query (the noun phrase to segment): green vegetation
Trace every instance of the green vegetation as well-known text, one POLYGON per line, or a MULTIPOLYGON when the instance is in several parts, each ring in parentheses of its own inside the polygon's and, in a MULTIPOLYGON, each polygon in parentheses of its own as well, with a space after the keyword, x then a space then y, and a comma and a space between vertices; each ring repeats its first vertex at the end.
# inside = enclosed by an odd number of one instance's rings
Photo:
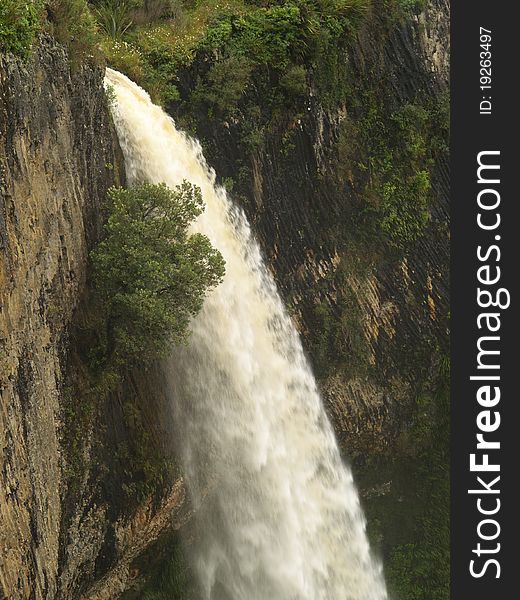
POLYGON ((48 17, 48 21, 42 25, 55 39, 67 49, 70 63, 74 66, 80 65, 82 61, 94 59, 98 61, 102 58, 97 47, 98 39, 98 34, 96 22, 91 12, 89 3, 85 0, 44 0, 48 17))
POLYGON ((364 232, 373 238, 376 243, 403 250, 421 234, 428 222, 428 195, 430 187, 430 170, 432 159, 428 151, 428 145, 432 134, 430 114, 425 108, 417 104, 406 104, 386 119, 382 118, 381 110, 373 106, 361 123, 362 131, 369 153, 366 162, 358 164, 359 168, 367 171, 367 181, 365 189, 367 204, 360 216, 364 232))
POLYGON ((143 574, 145 581, 144 587, 129 591, 123 594, 122 600, 198 600, 200 596, 193 572, 187 560, 186 552, 177 535, 172 539, 160 540, 131 566, 143 574))
MULTIPOLYGON (((447 152, 449 105, 446 98, 432 100, 418 97, 414 102, 406 103, 397 108, 388 108, 378 95, 368 90, 361 91, 349 90, 348 96, 353 112, 341 123, 332 169, 338 186, 355 199, 345 212, 344 221, 327 233, 336 245, 336 250, 341 260, 333 276, 333 289, 338 290, 335 314, 325 314, 331 310, 318 305, 313 319, 316 324, 310 335, 316 369, 321 375, 337 368, 359 376, 367 375, 368 364, 367 343, 363 335, 362 313, 356 299, 356 288, 377 269, 399 264, 425 232, 430 222, 428 206, 430 199, 431 174, 439 156, 447 152)), ((415 349, 411 349, 410 360, 415 354, 415 349)), ((428 352, 422 357, 428 362, 428 352)), ((313 292, 309 298, 317 298, 313 292)), ((412 296, 409 302, 416 303, 412 296)))
MULTIPOLYGON (((68 474, 73 486, 81 473, 84 450, 84 432, 89 430, 101 405, 124 381, 129 370, 135 367, 148 367, 156 360, 166 355, 174 344, 184 343, 189 335, 189 321, 201 308, 206 292, 220 282, 224 274, 224 262, 221 255, 202 234, 188 234, 188 227, 204 209, 199 189, 185 182, 173 190, 162 184, 156 185, 145 183, 126 189, 114 187, 107 193, 105 235, 91 253, 91 290, 81 313, 77 334, 82 352, 82 366, 71 371, 64 392, 64 419, 68 457, 68 474)), ((123 492, 129 501, 140 502, 161 488, 172 468, 158 450, 144 421, 144 416, 133 393, 128 392, 121 402, 122 416, 128 435, 118 446, 115 458, 122 467, 123 492)))
POLYGON ((140 597, 143 600, 170 600, 174 598, 177 600, 194 600, 199 597, 196 591, 193 575, 190 568, 186 562, 186 558, 181 547, 177 544, 173 548, 168 557, 162 565, 157 577, 151 581, 140 597))
MULTIPOLYGON (((355 66, 344 58, 355 54, 358 29, 378 10, 378 32, 384 38, 393 25, 421 9, 423 0, 223 0, 3 0, 0 9, 0 49, 27 58, 40 29, 49 32, 68 50, 73 62, 95 60, 121 70, 147 90, 155 101, 169 106, 182 126, 194 132, 209 146, 203 135, 222 122, 239 149, 231 172, 221 174, 237 199, 250 193, 251 157, 261 156, 264 146, 280 150, 273 158, 290 166, 298 128, 311 102, 341 118, 334 159, 325 168, 346 199, 334 230, 321 232, 328 245, 333 242, 339 263, 333 282, 325 281, 323 289, 310 289, 300 305, 308 306, 309 348, 318 374, 324 376, 336 370, 363 378, 371 368, 358 287, 383 264, 400 264, 430 225, 428 206, 434 165, 439 154, 447 150, 447 101, 435 102, 423 95, 402 100, 379 92, 393 87, 379 80, 378 64, 360 81, 355 66), (337 295, 331 309, 330 289, 337 295)), ((91 425, 99 407, 134 365, 147 365, 187 338, 189 318, 199 310, 206 290, 218 283, 224 272, 223 260, 203 236, 188 236, 187 227, 202 209, 199 192, 187 184, 176 190, 147 184, 127 190, 112 188, 107 199, 105 239, 92 251, 91 290, 81 328, 87 371, 65 389, 65 426, 69 443, 71 477, 80 476, 85 432, 91 425)), ((448 395, 445 379, 416 386, 424 391, 408 416, 414 427, 400 440, 399 461, 388 466, 393 484, 405 499, 391 508, 368 502, 369 525, 394 520, 399 531, 392 531, 384 550, 387 580, 395 600, 447 600, 449 571, 448 395)), ((123 417, 129 436, 118 445, 116 458, 123 467, 125 498, 139 502, 161 487, 170 468, 158 453, 135 397, 122 401, 123 417)), ((144 599, 189 598, 189 577, 178 551, 144 592, 144 599)), ((422 353, 409 371, 427 362, 422 353)), ((415 349, 402 348, 406 363, 415 349)), ((411 307, 417 309, 418 298, 410 298, 411 307)), ((319 184, 320 172, 310 184, 319 184)))
POLYGON ((346 33, 353 32, 370 7, 371 0, 294 0, 257 2, 241 0, 58 0, 34 0, 28 3, 18 0, 6 0, 6 5, 0 9, 0 48, 26 56, 38 29, 47 30, 68 49, 71 59, 77 62, 86 58, 105 59, 109 65, 124 72, 150 92, 155 101, 165 103, 179 100, 178 79, 180 71, 197 60, 212 56, 215 60, 206 79, 201 81, 191 101, 198 101, 210 112, 216 109, 221 115, 232 113, 237 104, 250 87, 254 76, 257 93, 263 93, 268 104, 281 108, 287 104, 287 99, 305 94, 309 73, 316 71, 324 95, 338 93, 337 76, 333 84, 330 76, 339 74, 337 63, 334 73, 329 63, 338 53, 332 52, 346 33))
POLYGON ((448 152, 449 103, 443 98, 430 99, 421 95, 397 107, 392 102, 389 107, 384 99, 370 89, 348 91, 348 99, 352 111, 341 123, 336 149, 337 153, 333 166, 338 185, 353 191, 358 200, 355 208, 347 218, 351 221, 348 239, 341 230, 334 234, 340 248, 367 246, 370 250, 373 265, 392 256, 397 261, 407 254, 415 241, 425 232, 429 222, 428 208, 431 184, 431 175, 439 156, 448 152))
POLYGON ((342 264, 333 275, 332 286, 338 290, 333 310, 330 302, 324 299, 327 288, 331 283, 326 280, 316 287, 309 291, 307 302, 313 306, 313 310, 310 320, 312 333, 309 337, 310 347, 314 370, 319 377, 326 376, 334 370, 340 370, 345 374, 355 376, 366 375, 369 369, 368 357, 369 353, 368 341, 365 335, 363 323, 363 314, 356 295, 348 283, 348 274, 342 264))
POLYGON ((174 473, 174 466, 171 461, 162 455, 158 450, 152 438, 152 433, 146 426, 143 413, 135 398, 129 397, 123 401, 123 420, 129 434, 128 439, 119 443, 116 455, 117 460, 121 466, 124 480, 122 489, 127 502, 143 502, 158 491, 164 489, 164 485, 174 473))
POLYGON ((108 193, 107 206, 108 216, 105 228, 105 237, 92 252, 92 282, 97 312, 103 315, 103 324, 99 332, 100 344, 95 360, 105 367, 109 364, 119 369, 135 363, 148 362, 166 354, 173 344, 186 341, 189 321, 201 309, 206 290, 218 284, 224 275, 224 262, 219 252, 212 248, 208 238, 200 234, 189 235, 187 229, 190 224, 204 209, 199 189, 185 182, 174 191, 163 185, 143 184, 129 189, 113 188, 108 193))
MULTIPOLYGON (((220 115, 232 112, 251 84, 254 71, 256 86, 261 75, 266 86, 281 86, 266 98, 284 105, 283 91, 298 94, 302 92, 312 62, 327 54, 331 47, 345 31, 359 23, 369 6, 369 0, 300 0, 256 3, 239 0, 211 0, 177 3, 157 17, 139 21, 132 19, 136 4, 115 0, 105 0, 102 11, 96 11, 102 32, 102 47, 108 62, 116 68, 124 71, 149 91, 155 100, 163 103, 178 100, 177 82, 180 71, 197 59, 211 56, 216 58, 207 77, 201 80, 192 100, 200 102, 210 113, 216 109, 220 115)), ((148 15, 152 12, 147 2, 143 4, 148 15)))
POLYGON ((88 390, 84 393, 79 393, 79 386, 77 386, 69 379, 64 387, 62 391, 63 421, 63 428, 66 433, 67 465, 66 473, 72 483, 73 487, 77 487, 82 471, 82 464, 84 437, 85 431, 88 431, 94 415, 95 402, 92 394, 93 390, 88 390))
MULTIPOLYGON (((189 338, 189 320, 200 311, 207 290, 217 285, 224 275, 224 262, 220 253, 212 247, 208 239, 200 234, 188 234, 188 227, 204 209, 199 189, 185 182, 173 190, 162 184, 156 185, 145 183, 128 189, 112 188, 107 193, 105 235, 91 253, 91 292, 87 321, 83 335, 89 342, 85 351, 90 371, 88 375, 89 385, 83 385, 81 409, 75 409, 81 424, 94 413, 94 407, 85 412, 85 407, 98 405, 99 401, 116 388, 130 367, 149 365, 155 360, 168 354, 172 345, 185 342, 189 338)), ((122 404, 124 422, 131 434, 128 441, 119 445, 117 456, 128 478, 123 490, 128 497, 142 501, 164 482, 170 465, 158 456, 135 400, 128 398, 122 404)))
POLYGON ((411 542, 399 545, 392 550, 386 569, 387 578, 390 589, 399 600, 445 600, 449 598, 450 582, 450 513, 449 439, 450 425, 449 374, 445 371, 434 393, 421 396, 418 401, 416 422, 409 443, 414 450, 413 458, 407 464, 408 475, 414 478, 415 496, 412 500, 420 507, 411 542))
POLYGON ((2 0, 0 7, 0 51, 9 52, 19 55, 27 58, 36 34, 41 27, 41 20, 43 8, 43 0, 2 0))
POLYGON ((115 40, 120 39, 126 33, 133 23, 129 13, 131 6, 136 4, 126 0, 100 0, 92 2, 93 12, 100 27, 104 34, 115 40))

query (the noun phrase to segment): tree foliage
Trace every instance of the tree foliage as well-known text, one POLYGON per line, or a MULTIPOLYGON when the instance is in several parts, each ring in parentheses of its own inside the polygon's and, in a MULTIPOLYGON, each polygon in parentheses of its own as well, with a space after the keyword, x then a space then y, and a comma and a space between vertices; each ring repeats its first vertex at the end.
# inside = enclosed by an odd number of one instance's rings
POLYGON ((173 191, 164 184, 155 185, 146 183, 128 189, 112 188, 108 191, 107 205, 108 217, 105 227, 105 237, 91 253, 93 283, 96 302, 105 318, 101 333, 101 352, 97 359, 117 367, 137 361, 145 361, 166 355, 172 344, 186 341, 190 319, 200 311, 206 292, 220 282, 224 274, 224 260, 205 235, 188 233, 189 225, 204 211, 200 190, 186 181, 173 191))

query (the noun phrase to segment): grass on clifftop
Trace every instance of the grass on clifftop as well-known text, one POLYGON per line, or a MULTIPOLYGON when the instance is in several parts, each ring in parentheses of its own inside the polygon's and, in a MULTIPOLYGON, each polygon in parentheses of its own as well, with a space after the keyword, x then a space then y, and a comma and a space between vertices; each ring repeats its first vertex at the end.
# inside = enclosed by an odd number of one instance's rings
POLYGON ((0 10, 0 49, 27 58, 40 30, 49 33, 67 49, 72 63, 77 64, 84 60, 104 62, 127 75, 149 92, 155 102, 163 104, 179 99, 178 80, 180 71, 196 60, 215 61, 206 82, 201 82, 193 101, 205 105, 207 110, 221 116, 232 114, 234 106, 253 82, 253 71, 263 70, 273 92, 265 101, 281 106, 306 90, 310 71, 314 71, 318 92, 324 102, 334 103, 342 93, 333 64, 341 38, 346 35, 354 35, 356 28, 372 8, 398 15, 411 10, 419 3, 414 0, 229 0, 4 0, 0 10))
POLYGON ((209 91, 205 85, 200 88, 199 100, 208 102, 208 110, 213 106, 222 114, 240 98, 250 83, 253 69, 259 67, 280 72, 289 86, 298 74, 293 68, 304 63, 309 64, 309 59, 330 36, 344 32, 346 27, 365 13, 371 0, 288 0, 284 2, 231 0, 188 1, 171 3, 171 9, 155 19, 132 20, 133 10, 130 6, 127 11, 124 33, 120 27, 118 34, 102 27, 101 46, 109 64, 124 72, 150 92, 155 101, 163 104, 178 99, 177 78, 180 70, 197 58, 214 57, 218 66, 209 78, 209 91))

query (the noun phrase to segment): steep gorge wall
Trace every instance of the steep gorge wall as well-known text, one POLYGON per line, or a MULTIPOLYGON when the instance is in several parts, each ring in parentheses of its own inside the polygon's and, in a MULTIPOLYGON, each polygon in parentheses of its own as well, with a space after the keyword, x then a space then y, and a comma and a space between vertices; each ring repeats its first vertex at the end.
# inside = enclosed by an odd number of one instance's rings
MULTIPOLYGON (((82 435, 82 468, 77 489, 70 493, 63 445, 63 388, 66 365, 72 362, 81 373, 81 336, 75 335, 71 326, 85 287, 87 252, 100 233, 99 204, 108 186, 117 181, 120 162, 102 89, 102 70, 84 64, 71 74, 64 51, 44 41, 27 63, 3 57, 0 67, 0 329, 0 446, 3 466, 0 476, 0 593, 9 598, 115 598, 138 577, 139 559, 167 531, 178 528, 187 517, 182 479, 172 479, 160 497, 128 506, 122 488, 126 481, 118 451, 131 435, 124 421, 124 400, 135 395, 154 437, 166 439, 164 425, 170 417, 158 373, 136 373, 102 406, 82 435)), ((223 180, 245 172, 234 191, 247 212, 312 359, 321 330, 316 318, 316 304, 325 305, 334 319, 340 315, 336 272, 341 261, 360 261, 363 248, 342 255, 335 234, 363 205, 363 190, 354 172, 337 177, 345 156, 337 156, 344 123, 359 120, 362 110, 346 101, 335 107, 322 105, 310 89, 303 114, 295 121, 280 123, 253 152, 240 143, 240 123, 198 116, 197 133, 204 140, 207 158, 223 180)), ((370 368, 334 366, 319 377, 327 407, 341 444, 359 464, 374 455, 393 453, 417 393, 436 366, 429 357, 446 337, 448 270, 448 168, 445 154, 436 160, 429 203, 430 224, 403 259, 380 261, 370 270, 352 270, 342 283, 354 299, 366 350, 361 358, 370 368)), ((349 44, 342 59, 358 91, 378 92, 388 114, 420 93, 436 98, 448 92, 448 0, 430 0, 419 15, 388 30, 375 14, 349 44)), ((374 484, 384 486, 389 475, 380 470, 374 484)), ((196 64, 188 85, 197 80, 196 64)))
POLYGON ((3 58, 0 70, 0 130, 1 134, 0 243, 2 251, 0 277, 1 392, 0 443, 3 453, 3 468, 0 487, 1 539, 0 588, 8 598, 52 598, 56 591, 61 508, 60 501, 61 470, 59 437, 61 372, 66 332, 85 281, 86 260, 89 245, 98 232, 99 202, 110 182, 105 164, 115 160, 108 117, 100 86, 100 73, 85 66, 71 77, 65 53, 43 43, 26 64, 14 58, 3 58))
MULTIPOLYGON (((415 16, 397 19, 389 24, 382 2, 376 2, 373 13, 342 51, 339 61, 350 82, 348 91, 336 106, 325 106, 314 93, 312 80, 300 115, 278 116, 278 126, 272 127, 253 151, 244 141, 244 128, 247 124, 246 106, 240 104, 234 117, 225 121, 200 111, 190 115, 190 102, 171 105, 172 114, 182 123, 184 118, 203 141, 206 155, 222 181, 234 179, 233 192, 249 216, 287 304, 299 327, 311 359, 316 364, 316 347, 324 325, 315 310, 324 306, 332 321, 342 317, 338 296, 348 294, 356 310, 356 329, 361 328, 364 351, 360 358, 351 353, 351 365, 318 369, 318 375, 327 407, 342 446, 348 449, 349 457, 363 459, 363 455, 389 451, 406 423, 406 416, 421 386, 435 367, 430 360, 439 344, 447 344, 448 284, 449 273, 448 210, 449 177, 447 151, 437 153, 431 176, 428 226, 401 257, 385 256, 364 269, 351 268, 370 254, 370 241, 349 245, 346 252, 339 246, 338 237, 356 238, 352 225, 366 205, 365 190, 354 165, 362 159, 355 138, 349 137, 369 111, 363 98, 376 98, 382 109, 381 119, 388 120, 395 110, 422 97, 437 102, 447 101, 449 90, 449 0, 429 0, 415 16), (336 274, 341 262, 350 274, 339 283, 336 274)), ((179 87, 184 98, 196 87, 199 75, 206 73, 211 57, 180 78, 179 87)), ((356 344, 347 334, 345 347, 356 344)))
MULTIPOLYGON (((158 384, 160 374, 135 374, 99 407, 87 427, 74 432, 64 425, 66 369, 85 370, 80 358, 83 341, 74 326, 86 288, 88 252, 101 233, 101 203, 109 186, 121 182, 124 176, 121 156, 112 127, 102 83, 103 68, 85 63, 72 69, 64 50, 44 37, 27 61, 8 56, 0 56, 0 564, 0 598, 18 599, 89 598, 117 598, 133 575, 131 562, 173 524, 185 497, 181 480, 170 481, 162 496, 129 503, 122 491, 123 465, 115 459, 118 446, 130 436, 123 412, 125 398, 134 397, 150 411, 145 425, 160 439, 157 420, 167 421, 167 404, 158 384), (81 449, 78 472, 72 478, 67 449, 74 434, 81 449)), ((81 410, 82 396, 76 396, 67 410, 81 410)))

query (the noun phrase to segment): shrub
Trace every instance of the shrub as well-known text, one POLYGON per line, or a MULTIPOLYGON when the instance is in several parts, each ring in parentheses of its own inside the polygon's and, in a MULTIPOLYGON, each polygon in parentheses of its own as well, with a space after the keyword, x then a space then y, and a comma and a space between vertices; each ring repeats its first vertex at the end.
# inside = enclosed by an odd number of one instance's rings
POLYGON ((252 67, 251 63, 246 57, 239 55, 233 55, 215 63, 211 68, 207 76, 207 83, 198 87, 192 96, 192 100, 196 102, 200 102, 209 106, 211 111, 213 107, 220 113, 224 113, 233 109, 244 93, 250 78, 252 67))
POLYGON ((0 51, 10 52, 23 57, 27 57, 31 48, 35 35, 41 26, 41 17, 43 5, 41 0, 3 0, 0 4, 0 51))
POLYGON ((134 0, 130 7, 130 15, 134 23, 139 24, 149 23, 168 18, 179 18, 182 13, 182 5, 181 0, 134 0))
POLYGON ((133 502, 141 503, 162 489, 175 470, 173 463, 165 457, 155 443, 156 440, 146 423, 142 409, 139 405, 137 398, 131 396, 124 399, 122 406, 124 423, 129 434, 127 440, 119 443, 116 456, 121 465, 121 469, 125 480, 122 484, 122 489, 128 502, 133 502))
POLYGON ((210 50, 227 47, 230 54, 239 54, 248 57, 257 64, 278 68, 283 68, 288 64, 291 52, 305 46, 305 33, 302 27, 302 19, 299 6, 289 2, 282 5, 257 9, 243 16, 229 15, 222 15, 215 18, 208 28, 200 45, 201 49, 210 50))
MULTIPOLYGON (((142 75, 138 78, 138 82, 148 91, 155 102, 163 104, 178 99, 179 95, 175 83, 175 75, 183 64, 191 61, 192 57, 189 44, 179 40, 170 23, 164 23, 151 26, 143 26, 135 30, 132 34, 129 45, 139 54, 143 69, 142 75)), ((116 68, 120 67, 116 63, 116 68)))
POLYGON ((87 56, 97 56, 97 47, 98 38, 95 20, 90 10, 87 0, 47 0, 47 12, 53 36, 60 43, 68 50, 69 58, 73 64, 79 62, 87 56))
POLYGON ((308 89, 307 80, 307 70, 301 65, 291 65, 285 72, 280 79, 280 84, 283 90, 291 97, 296 97, 305 95, 308 89))
POLYGON ((450 434, 449 397, 449 367, 442 366, 437 389, 434 394, 420 397, 418 401, 416 423, 412 433, 411 445, 417 453, 416 462, 411 464, 409 469, 415 479, 419 482, 417 494, 413 501, 424 509, 416 524, 413 540, 409 543, 400 545, 394 548, 387 564, 387 578, 390 590, 401 600, 447 600, 450 596, 450 513, 449 438, 450 434))
POLYGON ((188 225, 204 210, 199 189, 185 182, 172 191, 165 185, 142 184, 129 189, 111 188, 108 194, 108 218, 105 228, 105 237, 91 253, 94 293, 104 320, 101 336, 102 361, 116 368, 138 362, 145 362, 167 354, 172 344, 186 340, 190 318, 200 311, 207 290, 217 285, 224 275, 224 262, 220 253, 212 247, 208 239, 200 234, 188 235, 188 225))
POLYGON ((120 41, 109 38, 105 38, 102 43, 103 52, 106 57, 109 64, 116 69, 123 72, 134 81, 141 82, 146 72, 146 65, 141 53, 137 48, 125 41, 120 41))
POLYGON ((186 551, 178 539, 174 539, 159 553, 160 561, 156 567, 148 570, 149 578, 144 588, 133 595, 129 595, 129 600, 194 600, 201 597, 193 570, 187 560, 186 551))
POLYGON ((366 169, 368 179, 365 195, 367 202, 362 215, 362 229, 377 242, 395 250, 403 251, 416 240, 426 227, 429 219, 428 206, 428 196, 430 188, 430 171, 432 166, 431 145, 433 120, 429 111, 417 104, 406 104, 388 118, 384 116, 379 107, 371 107, 361 125, 362 132, 369 155, 366 165, 361 166, 366 169))

